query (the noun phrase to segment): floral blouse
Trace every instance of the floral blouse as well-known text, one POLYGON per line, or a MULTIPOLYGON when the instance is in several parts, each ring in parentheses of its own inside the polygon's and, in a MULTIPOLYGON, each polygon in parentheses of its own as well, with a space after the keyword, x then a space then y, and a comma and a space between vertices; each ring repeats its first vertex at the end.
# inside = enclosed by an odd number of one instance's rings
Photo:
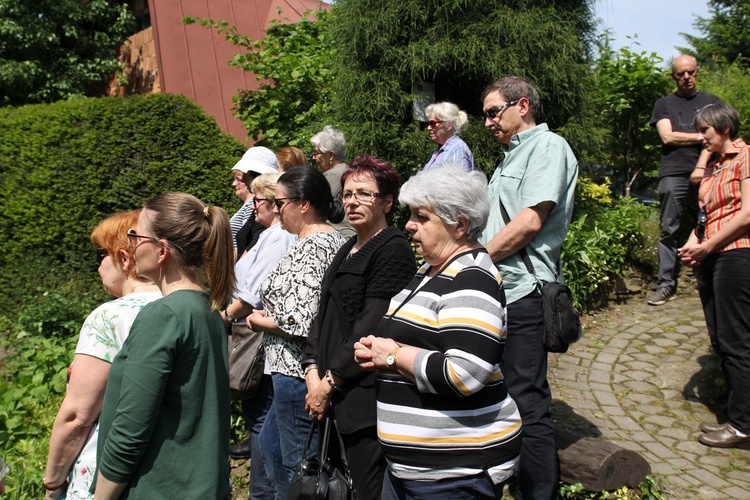
MULTIPOLYGON (((144 293, 133 293, 101 305, 88 316, 81 329, 75 353, 88 355, 111 363, 120 350, 129 333, 136 316, 145 305, 162 297, 160 292, 148 292, 144 293)), ((99 427, 98 421, 93 428, 80 454, 74 463, 69 476, 70 483, 65 496, 66 500, 81 499, 94 499, 93 494, 89 493, 89 489, 95 477, 97 442, 99 427)), ((69 370, 76 369, 74 363, 69 370)))
POLYGON ((264 337, 264 345, 266 353, 266 363, 272 373, 280 373, 291 377, 305 378, 300 362, 305 346, 305 342, 318 309, 322 282, 325 272, 339 249, 347 240, 337 231, 325 233, 316 233, 296 242, 282 259, 276 268, 260 285, 260 295, 267 315, 274 318, 276 326, 295 338, 289 339, 268 333, 264 337))

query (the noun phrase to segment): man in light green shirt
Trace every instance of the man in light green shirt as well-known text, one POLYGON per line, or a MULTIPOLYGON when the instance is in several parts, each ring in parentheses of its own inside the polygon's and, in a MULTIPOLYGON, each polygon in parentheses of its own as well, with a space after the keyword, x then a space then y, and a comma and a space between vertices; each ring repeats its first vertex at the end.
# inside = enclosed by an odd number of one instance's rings
POLYGON ((506 342, 503 370, 508 391, 518 405, 523 420, 523 444, 519 470, 520 492, 524 499, 552 499, 558 496, 558 470, 550 412, 551 392, 547 379, 547 355, 543 345, 543 320, 540 305, 540 290, 543 283, 557 280, 561 247, 571 219, 578 168, 577 161, 566 140, 548 130, 547 124, 537 124, 536 117, 539 107, 539 92, 532 83, 522 77, 504 77, 489 85, 482 94, 485 126, 500 143, 505 155, 492 177, 488 187, 490 213, 485 231, 480 239, 501 272, 508 302, 508 334, 506 342), (534 275, 529 272, 519 252, 524 247, 534 268, 534 275), (508 214, 509 223, 504 222, 500 207, 500 201, 508 214))

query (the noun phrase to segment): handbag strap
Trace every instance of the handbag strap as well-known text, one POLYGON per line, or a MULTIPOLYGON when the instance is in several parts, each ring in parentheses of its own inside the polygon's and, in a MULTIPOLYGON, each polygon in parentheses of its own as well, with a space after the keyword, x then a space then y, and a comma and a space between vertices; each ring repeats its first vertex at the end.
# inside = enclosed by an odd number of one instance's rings
POLYGON ((336 426, 334 421, 330 416, 326 415, 323 427, 323 435, 320 446, 320 455, 319 457, 321 465, 327 462, 328 456, 329 441, 332 432, 335 433, 339 445, 340 459, 343 466, 348 474, 350 470, 346 456, 343 440, 336 426))
POLYGON ((309 456, 309 452, 312 444, 312 440, 316 426, 317 425, 313 422, 312 422, 307 436, 305 446, 303 452, 303 458, 307 458, 309 456))

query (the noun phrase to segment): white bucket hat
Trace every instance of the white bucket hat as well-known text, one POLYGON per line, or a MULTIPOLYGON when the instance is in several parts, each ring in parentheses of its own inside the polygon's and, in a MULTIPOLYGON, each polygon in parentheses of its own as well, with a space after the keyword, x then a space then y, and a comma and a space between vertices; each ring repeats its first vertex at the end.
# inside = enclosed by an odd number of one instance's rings
POLYGON ((277 173, 278 165, 276 155, 268 148, 261 146, 249 148, 238 162, 234 166, 231 170, 236 170, 243 173, 254 172, 260 174, 277 173))

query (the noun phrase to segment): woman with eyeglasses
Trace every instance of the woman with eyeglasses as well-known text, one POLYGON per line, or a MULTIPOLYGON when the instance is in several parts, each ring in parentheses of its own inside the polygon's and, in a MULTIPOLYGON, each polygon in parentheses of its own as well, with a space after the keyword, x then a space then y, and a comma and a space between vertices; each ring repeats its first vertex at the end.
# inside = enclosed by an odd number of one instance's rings
POLYGON ((486 178, 480 171, 464 172, 455 168, 444 167, 420 172, 404 183, 398 201, 410 208, 411 215, 406 227, 425 262, 407 286, 392 299, 377 329, 354 344, 355 359, 364 370, 374 371, 377 384, 377 420, 378 434, 387 462, 382 494, 383 499, 447 498, 501 499, 504 483, 516 472, 521 448, 521 418, 515 403, 506 390, 502 369, 506 330, 506 305, 501 276, 485 248, 478 242, 489 213, 486 178))
POLYGON ((208 206, 194 196, 183 193, 166 193, 147 202, 140 214, 136 229, 128 234, 138 275, 155 282, 164 297, 142 308, 132 327, 130 335, 112 365, 101 414, 97 461, 96 499, 114 499, 124 495, 130 498, 168 499, 173 497, 230 499, 228 454, 230 419, 230 400, 227 357, 227 334, 219 309, 232 294, 235 283, 232 237, 227 214, 220 207, 208 206))
POLYGON ((696 268, 700 295, 712 346, 721 358, 723 371, 729 391, 727 406, 727 421, 721 424, 703 423, 700 428, 705 432, 697 438, 703 445, 715 447, 735 447, 750 442, 750 151, 747 144, 738 136, 740 121, 739 113, 730 105, 725 103, 714 103, 701 108, 692 121, 705 148, 715 155, 715 159, 708 164, 700 185, 698 198, 701 215, 696 228, 684 246, 677 251, 682 263, 696 268))
MULTIPOLYGON (((399 229, 389 224, 393 216, 401 182, 400 178, 389 162, 367 155, 359 155, 343 175, 342 199, 347 217, 356 234, 339 250, 325 274, 317 316, 308 339, 303 360, 307 385, 306 409, 313 420, 322 421, 324 417, 335 418, 335 424, 342 437, 358 500, 379 499, 385 467, 385 459, 377 438, 374 375, 362 370, 354 360, 353 343, 362 337, 374 332, 392 297, 407 285, 417 268, 410 244, 399 229)), ((338 442, 332 439, 331 446, 338 450, 338 442)), ((332 459, 339 456, 339 452, 331 452, 332 459)))
POLYGON ((129 248, 126 232, 136 226, 140 210, 117 213, 100 222, 91 234, 91 241, 97 247, 98 269, 105 291, 116 299, 101 305, 90 314, 82 326, 72 363, 69 368, 67 392, 53 424, 44 481, 45 498, 50 500, 62 497, 69 499, 83 499, 94 498, 89 490, 96 473, 96 450, 99 431, 98 420, 112 361, 128 336, 135 317, 145 305, 161 297, 159 290, 151 281, 137 276, 133 252, 129 248))
POLYGON ((474 161, 472 153, 468 146, 458 135, 468 122, 468 115, 454 104, 449 102, 442 102, 428 105, 425 111, 428 117, 428 128, 430 139, 439 145, 424 168, 424 170, 447 165, 456 166, 467 172, 474 170, 474 161))
MULTIPOLYGON (((278 214, 274 211, 277 180, 282 174, 264 174, 253 180, 251 185, 252 199, 257 221, 268 229, 262 233, 257 243, 235 264, 235 272, 237 280, 237 289, 234 300, 222 313, 225 323, 231 326, 233 341, 239 342, 253 335, 262 335, 262 332, 254 332, 246 325, 246 317, 255 310, 263 308, 258 285, 275 269, 281 259, 297 240, 297 236, 292 234, 281 228, 278 214)), ((250 476, 251 498, 255 500, 274 499, 274 489, 267 476, 258 441, 260 431, 273 399, 273 391, 270 367, 266 364, 264 374, 260 380, 254 393, 242 395, 242 410, 246 426, 250 433, 249 448, 252 459, 250 463, 250 476)))
POLYGON ((298 240, 283 257, 275 269, 260 283, 260 296, 264 309, 250 314, 247 319, 248 326, 255 331, 265 331, 264 342, 267 365, 271 373, 273 389, 273 402, 263 424, 259 439, 265 468, 274 485, 276 497, 285 499, 296 467, 301 460, 305 439, 311 423, 305 408, 306 388, 303 369, 300 362, 308 334, 317 311, 323 274, 334 256, 345 241, 343 236, 326 223, 326 218, 335 222, 342 221, 343 211, 340 203, 332 197, 324 176, 317 170, 305 167, 295 167, 284 173, 277 183, 275 198, 275 211, 284 229, 298 236, 298 240))

